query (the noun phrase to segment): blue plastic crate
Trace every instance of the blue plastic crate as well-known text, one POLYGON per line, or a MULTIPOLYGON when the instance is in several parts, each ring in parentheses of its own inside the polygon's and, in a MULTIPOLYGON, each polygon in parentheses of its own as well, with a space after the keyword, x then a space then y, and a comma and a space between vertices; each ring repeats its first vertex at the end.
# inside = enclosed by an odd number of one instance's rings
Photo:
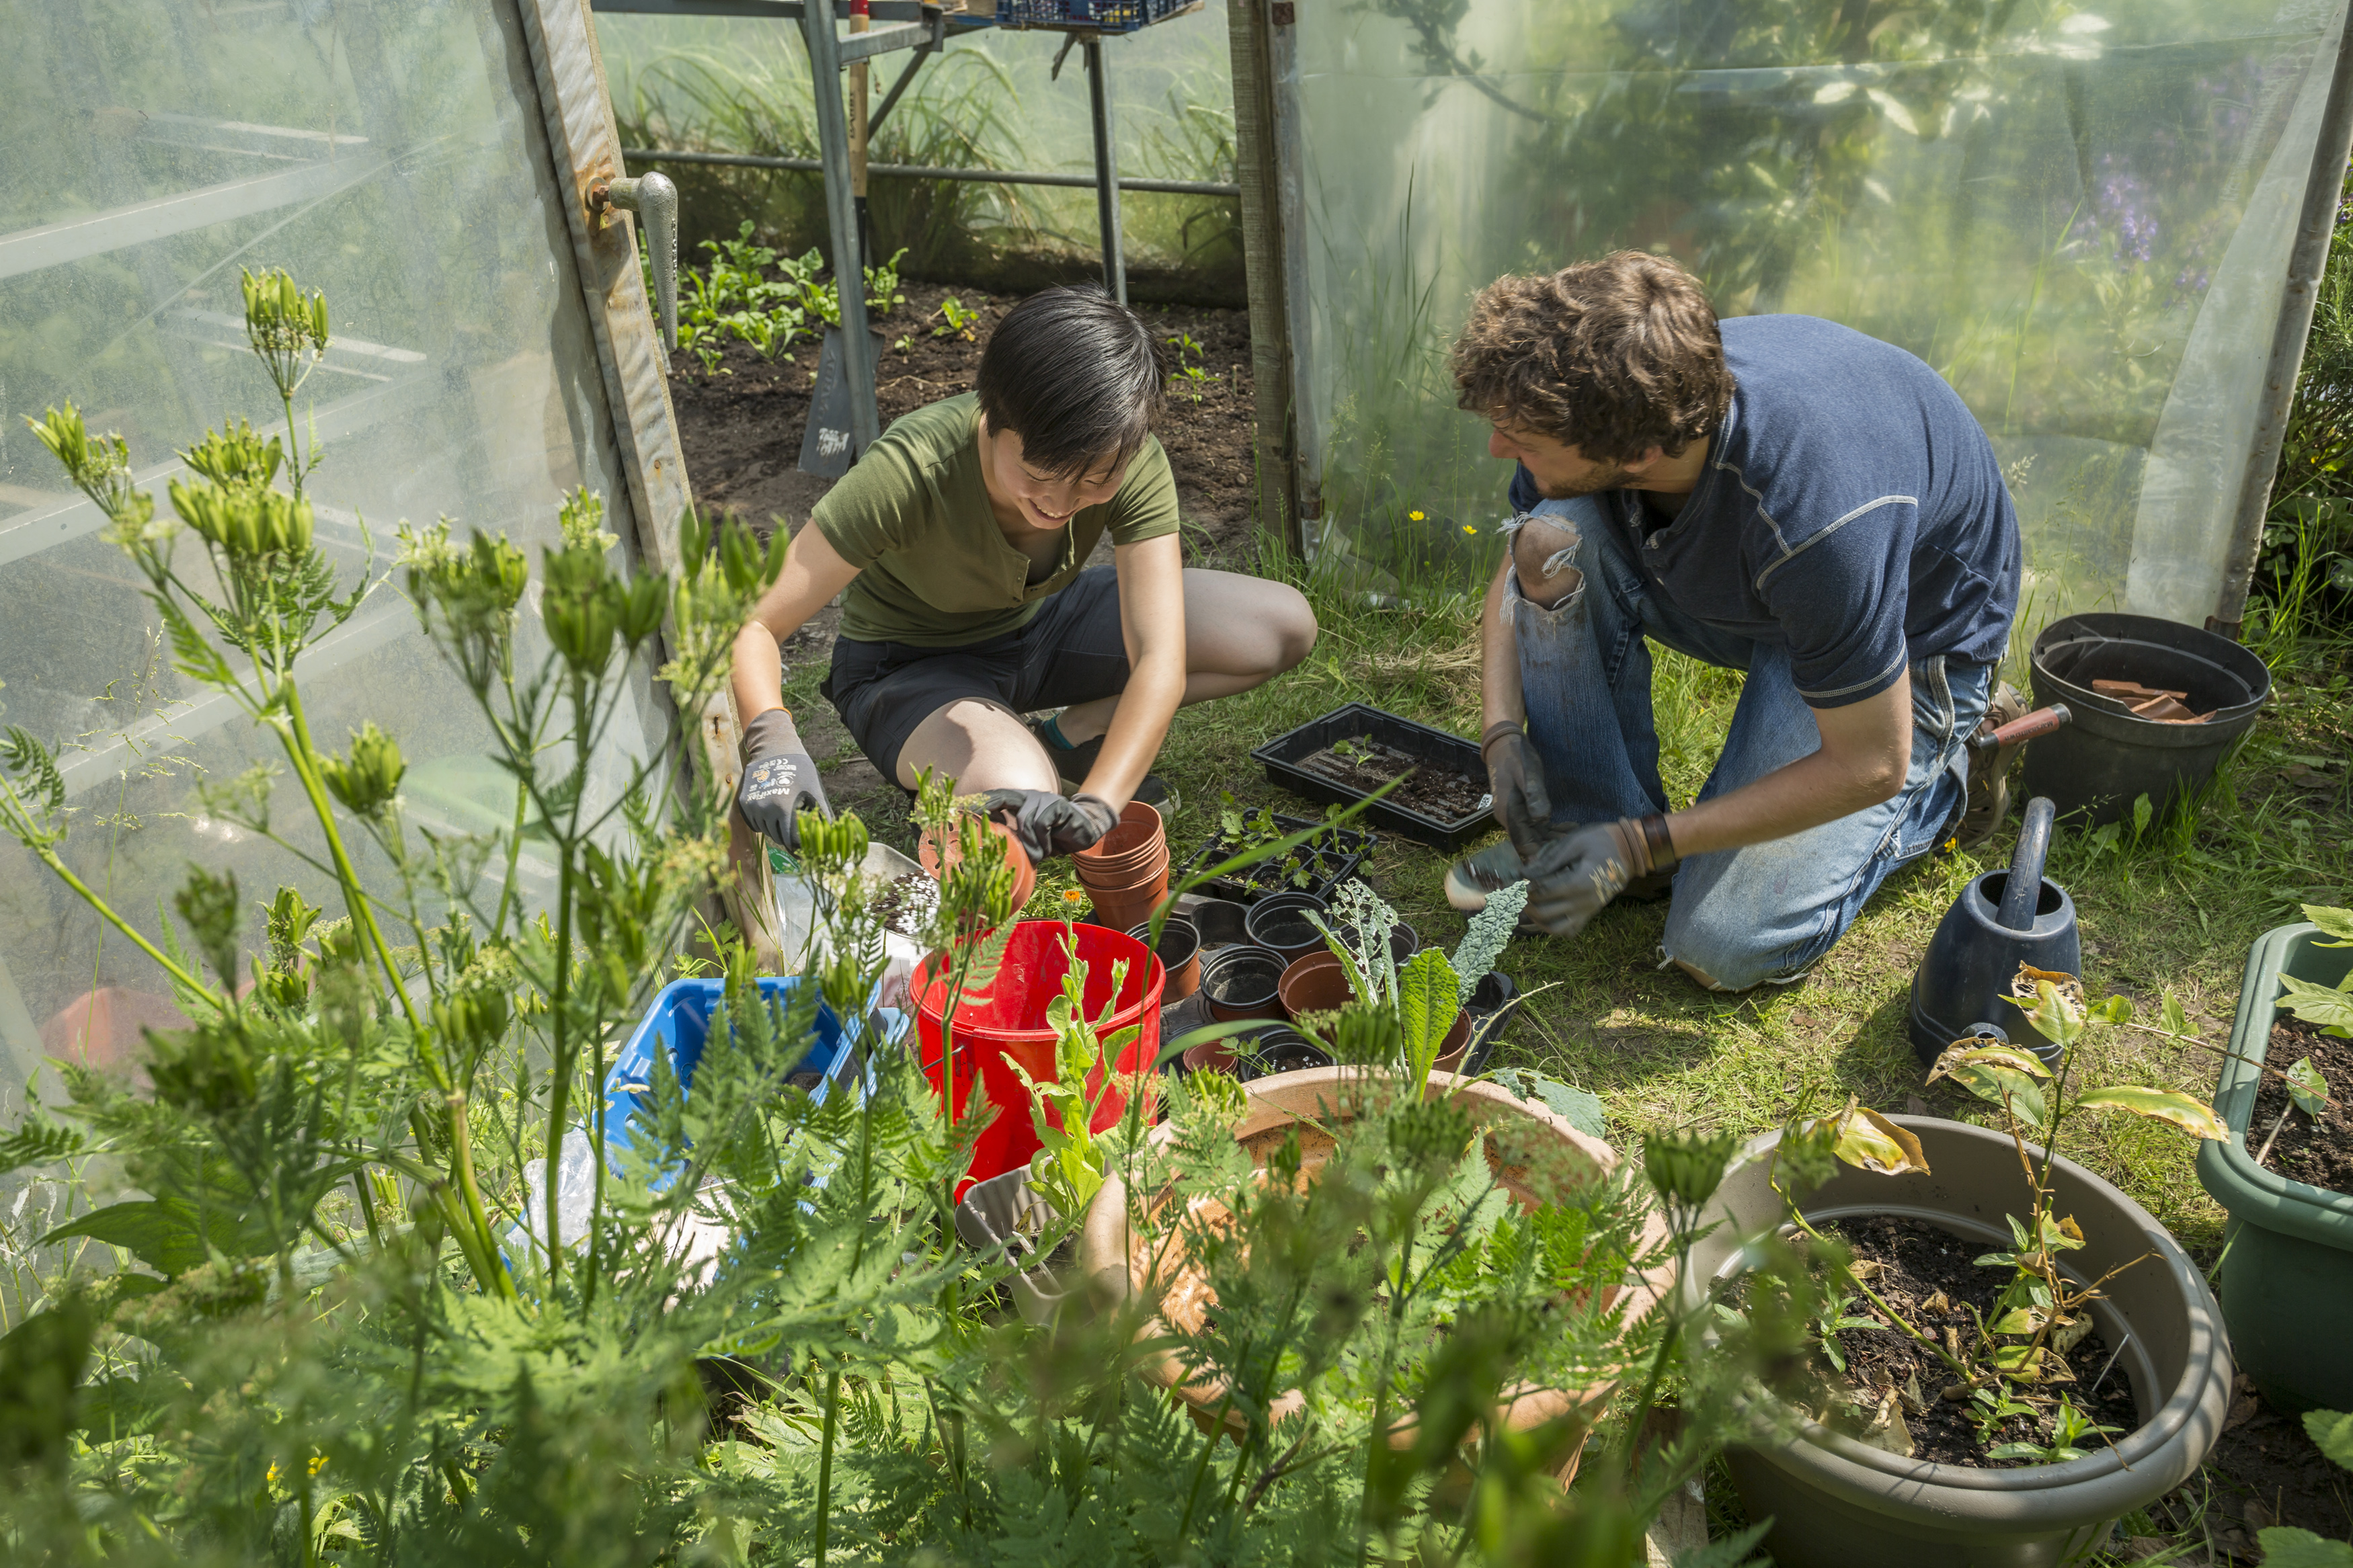
POLYGON ((999 27, 1082 29, 1103 33, 1127 33, 1201 7, 1201 0, 997 0, 996 23, 999 27))
MULTIPOLYGON (((691 1092, 691 1079, 724 995, 724 981, 715 977, 675 980, 659 992, 607 1072, 605 1081, 607 1145, 614 1153, 626 1142, 630 1118, 638 1112, 651 1112, 655 1052, 666 1048, 681 1089, 691 1092)), ((816 1018, 816 1040, 792 1076, 815 1075, 818 1080, 808 1087, 812 1099, 821 1103, 834 1085, 854 1070, 858 1029, 845 1029, 830 1009, 821 1005, 816 1018)), ((757 982, 762 996, 781 1008, 803 979, 792 976, 764 978, 757 982)), ((892 1012, 885 1015, 885 1027, 894 1034, 904 1026, 892 1012)))
MULTIPOLYGON (((632 1140, 635 1115, 651 1112, 655 1052, 666 1050, 681 1089, 691 1095, 692 1077, 726 992, 723 979, 676 980, 659 993, 608 1070, 604 1082, 607 1170, 618 1175, 621 1153, 632 1140)), ((815 1024, 816 1040, 790 1077, 803 1079, 812 1099, 821 1103, 837 1084, 848 1081, 860 1068, 860 1049, 868 1032, 861 1021, 845 1027, 830 1009, 820 1005, 815 1024)), ((763 978, 757 984, 764 998, 781 1007, 804 980, 791 976, 763 978)), ((872 1014, 881 1030, 878 1045, 894 1041, 905 1033, 909 1021, 900 1010, 883 1008, 872 1014)), ((520 1222, 508 1228, 503 1247, 512 1267, 533 1247, 532 1232, 520 1222)), ((586 1120, 571 1131, 585 1141, 588 1129, 586 1120)), ((534 1205, 541 1200, 536 1184, 528 1195, 534 1205)), ((566 1226, 565 1235, 577 1237, 577 1226, 566 1226)), ((533 1181, 538 1183, 540 1167, 534 1166, 533 1181)))

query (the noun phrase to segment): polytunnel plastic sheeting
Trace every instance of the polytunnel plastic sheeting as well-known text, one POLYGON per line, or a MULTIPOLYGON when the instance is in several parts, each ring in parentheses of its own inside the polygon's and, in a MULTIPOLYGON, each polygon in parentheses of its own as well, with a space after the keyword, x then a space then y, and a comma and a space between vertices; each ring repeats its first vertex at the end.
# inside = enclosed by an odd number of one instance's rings
POLYGON ((2345 10, 2336 0, 2123 0, 2107 5, 1855 5, 1846 0, 1371 0, 1364 5, 1301 5, 1291 53, 1278 57, 1303 452, 1322 490, 1326 532, 1379 556, 1401 531, 1466 550, 1506 512, 1506 469, 1484 453, 1485 423, 1456 410, 1444 357, 1474 289, 1505 271, 1546 271, 1624 246, 1671 253, 1704 279, 1722 315, 1793 311, 1833 318, 1917 353, 1955 385, 1994 438, 2018 501, 2028 543, 2024 627, 2096 604, 2198 622, 2213 610, 2290 248, 2345 10))
MULTIPOLYGON (((196 790, 277 757, 277 748, 225 701, 174 673, 134 572, 22 420, 71 398, 97 429, 120 430, 159 501, 181 449, 231 416, 283 433, 277 396, 244 343, 239 268, 282 266, 328 296, 334 340, 297 401, 306 442, 314 425, 325 458, 311 483, 322 541, 345 584, 388 568, 398 520, 504 531, 531 552, 557 539, 557 500, 575 485, 604 494, 611 531, 637 537, 520 20, 510 0, 354 0, 194 6, 170 0, 68 0, 19 12, 0 69, 0 721, 63 745, 73 816, 62 854, 74 871, 151 934, 191 860, 235 872, 250 916, 247 946, 259 945, 259 905, 283 881, 340 914, 331 883, 288 853, 208 816, 196 790)), ((515 786, 487 760, 488 731, 465 688, 422 637, 414 609, 391 580, 299 666, 312 731, 328 746, 370 718, 397 736, 410 765, 403 791, 412 823, 440 831, 497 831, 512 818, 515 786)), ((174 1020, 166 979, 28 855, 6 844, 0 858, 0 1099, 46 1054, 126 1063, 144 1026, 174 1020)), ((670 720, 643 668, 633 674, 596 789, 609 799, 670 720)), ((301 849, 317 850, 300 795, 281 784, 273 825, 301 849)), ((520 878, 527 897, 552 879, 528 853, 520 878)), ((545 646, 533 613, 525 615, 526 653, 545 646)), ((371 859, 362 874, 386 887, 388 869, 371 859)))

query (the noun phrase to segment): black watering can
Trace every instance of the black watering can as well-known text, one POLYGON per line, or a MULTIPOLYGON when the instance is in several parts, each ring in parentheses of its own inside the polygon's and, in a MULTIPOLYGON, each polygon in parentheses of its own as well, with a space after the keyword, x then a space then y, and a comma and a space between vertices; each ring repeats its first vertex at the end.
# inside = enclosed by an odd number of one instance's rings
POLYGON ((2042 876, 2057 811, 2051 798, 2039 796, 2030 801, 2010 868, 1974 878, 1943 919, 1914 978, 1909 1016, 1909 1037, 1924 1067, 1931 1066, 1952 1042, 1972 1035, 1995 1032, 2054 1064, 2057 1053, 2010 998, 2012 982, 2021 963, 2076 975, 2082 972, 2077 913, 2066 890, 2042 876))

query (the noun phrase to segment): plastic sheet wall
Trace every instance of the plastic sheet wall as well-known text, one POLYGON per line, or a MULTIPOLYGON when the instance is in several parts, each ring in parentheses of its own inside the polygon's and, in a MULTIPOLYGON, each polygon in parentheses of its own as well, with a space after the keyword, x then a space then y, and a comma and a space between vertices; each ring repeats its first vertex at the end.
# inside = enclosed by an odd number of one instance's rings
MULTIPOLYGON (((581 484, 607 497, 608 528, 636 538, 521 25, 510 0, 348 0, 194 5, 165 0, 65 0, 16 11, 0 70, 0 721, 64 744, 74 818, 63 853, 76 872, 150 931, 191 859, 234 870, 253 914, 282 880, 323 902, 331 886, 289 852, 209 817, 198 792, 276 754, 243 717, 173 673, 132 571, 22 421, 71 397, 99 429, 120 429, 159 498, 182 448, 232 414, 282 430, 275 393, 244 346, 238 268, 283 266, 328 294, 336 341, 301 395, 326 456, 311 484, 322 539, 345 580, 387 569, 399 520, 506 531, 531 550, 555 539, 559 495, 581 484)), ((323 744, 371 717, 398 736, 411 764, 404 792, 413 821, 445 830, 496 830, 512 816, 513 783, 492 770, 470 697, 427 644, 396 580, 387 582, 302 666, 306 705, 323 744)), ((0 862, 0 1100, 45 1053, 126 1061, 140 1026, 172 1017, 164 977, 11 843, 0 862)), ((638 751, 668 722, 666 709, 641 670, 614 751, 638 751)), ((281 792, 280 825, 304 816, 281 792)))
POLYGON ((2028 530, 2028 625, 2097 605, 2200 622, 2213 607, 2263 372, 2344 10, 2335 0, 2114 0, 2110 5, 1891 4, 1877 0, 1370 0, 1363 5, 1301 4, 1278 58, 1303 450, 1322 489, 1326 538, 1382 560, 1399 536, 1466 552, 1504 510, 1505 469, 1484 454, 1485 424, 1455 410, 1443 357, 1473 289, 1502 272, 1544 270, 1625 246, 1670 252, 1705 279, 1722 313, 1801 312, 1834 318, 1917 353, 1958 388, 2000 449, 2028 530))

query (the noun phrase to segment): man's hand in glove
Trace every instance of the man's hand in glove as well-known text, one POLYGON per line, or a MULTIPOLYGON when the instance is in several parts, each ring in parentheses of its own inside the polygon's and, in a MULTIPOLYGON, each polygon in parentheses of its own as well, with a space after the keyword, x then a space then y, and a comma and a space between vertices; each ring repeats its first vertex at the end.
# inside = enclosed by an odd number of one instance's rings
POLYGON ((1517 721, 1503 721, 1490 727, 1482 742, 1482 752, 1489 776, 1493 813, 1523 860, 1533 860, 1552 836, 1551 809, 1541 762, 1517 721))
POLYGON ((1635 879, 1672 868, 1677 861, 1662 816, 1588 825, 1546 845, 1525 866, 1531 890, 1525 914, 1552 935, 1573 936, 1635 879))
POLYGON ((1007 788, 988 791, 984 796, 983 814, 1010 826, 1033 862, 1092 847, 1117 826, 1120 815, 1103 798, 1084 794, 1066 798, 1053 792, 1007 788))
POLYGON ((797 812, 813 808, 829 818, 833 815, 818 773, 786 710, 778 707, 757 715, 746 726, 738 750, 743 767, 736 794, 736 806, 751 828, 791 851, 797 851, 797 812))

